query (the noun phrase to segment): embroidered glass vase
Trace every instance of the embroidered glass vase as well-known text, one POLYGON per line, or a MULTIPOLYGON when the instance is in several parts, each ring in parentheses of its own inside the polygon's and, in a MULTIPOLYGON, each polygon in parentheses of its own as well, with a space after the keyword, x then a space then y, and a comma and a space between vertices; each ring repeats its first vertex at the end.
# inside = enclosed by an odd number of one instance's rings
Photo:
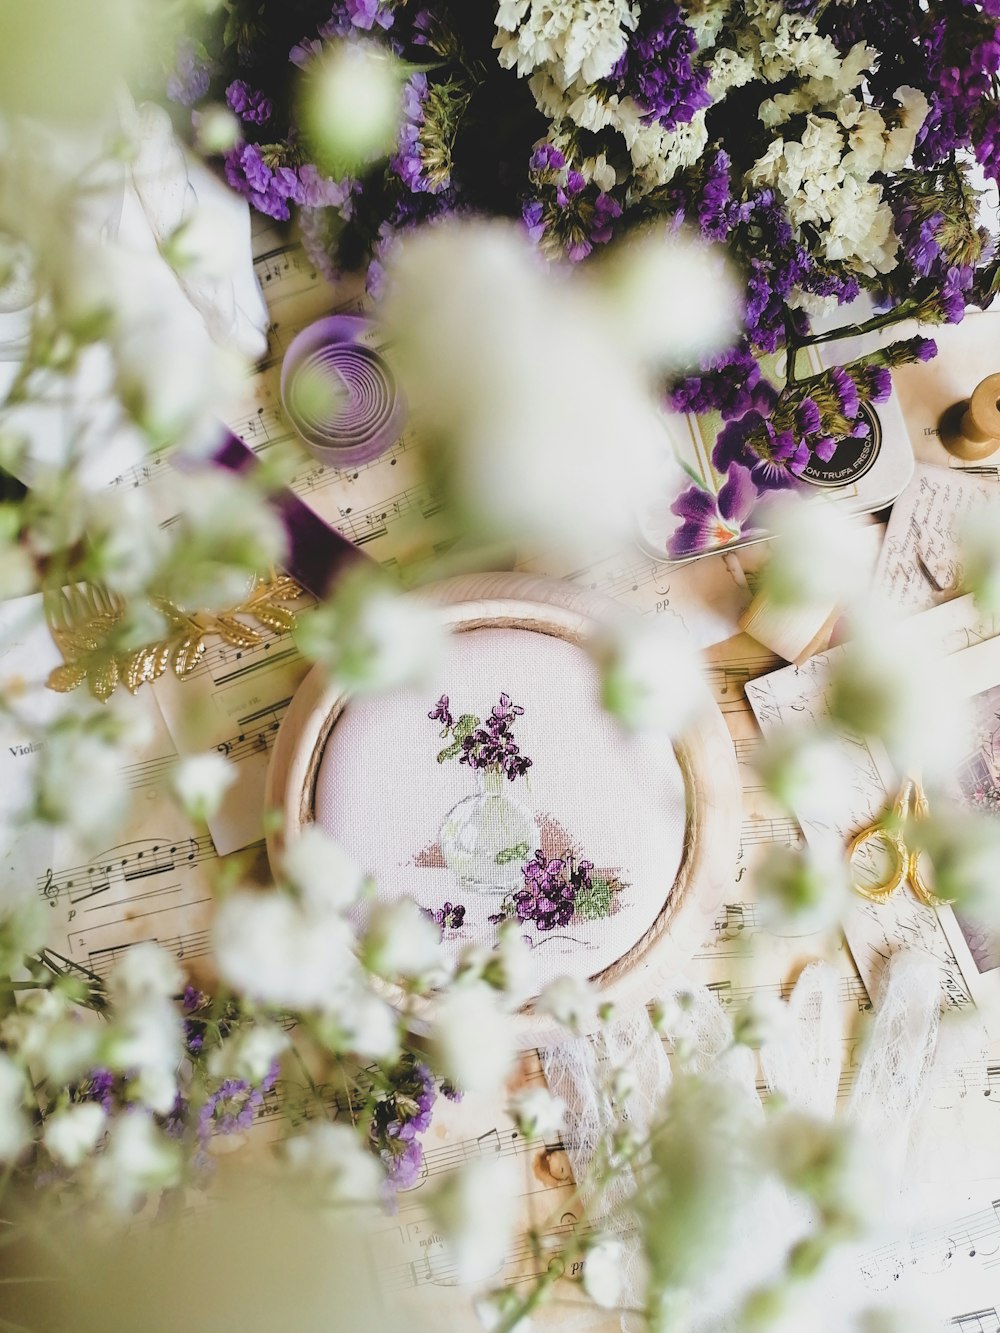
POLYGON ((507 791, 512 785, 498 767, 474 770, 480 785, 480 791, 458 803, 445 818, 440 831, 440 845, 446 865, 460 880, 462 887, 472 891, 506 893, 523 884, 523 866, 531 857, 540 843, 539 828, 530 811, 507 791))

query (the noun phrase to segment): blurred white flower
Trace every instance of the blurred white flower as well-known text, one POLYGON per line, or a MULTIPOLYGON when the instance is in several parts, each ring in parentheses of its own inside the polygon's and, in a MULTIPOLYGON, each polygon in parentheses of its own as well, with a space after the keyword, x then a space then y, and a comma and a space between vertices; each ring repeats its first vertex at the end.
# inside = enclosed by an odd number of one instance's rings
POLYGON ((658 617, 620 617, 608 624, 587 646, 600 670, 603 706, 628 729, 662 731, 672 738, 681 735, 707 706, 709 697, 697 652, 689 638, 658 617))
POLYGON ((361 958, 370 970, 387 979, 403 978, 414 980, 448 974, 447 959, 442 947, 439 928, 412 900, 402 899, 393 903, 380 903, 373 908, 361 942, 361 958))
POLYGON ((836 926, 847 911, 850 899, 850 890, 843 848, 838 843, 809 843, 800 848, 779 845, 771 846, 754 871, 754 883, 766 919, 774 929, 792 928, 798 933, 818 932, 836 926))
POLYGON ((290 1045, 290 1037, 275 1025, 258 1020, 251 1025, 239 1030, 235 1036, 226 1040, 212 1051, 208 1063, 209 1073, 214 1077, 231 1077, 255 1084, 260 1084, 268 1074, 274 1062, 290 1045))
POLYGON ((372 1203, 377 1201, 385 1173, 373 1154, 362 1145, 355 1130, 351 1126, 332 1123, 319 1123, 311 1126, 303 1133, 289 1138, 284 1145, 284 1152, 290 1165, 325 1202, 331 1204, 356 1203, 372 1203))
POLYGON ((122 1007, 151 998, 168 999, 180 992, 184 984, 184 975, 174 959, 159 945, 151 941, 142 941, 128 948, 115 963, 107 980, 108 996, 114 1006, 122 1007))
POLYGON ((159 1191, 176 1184, 180 1178, 181 1158, 179 1145, 157 1128, 151 1117, 137 1110, 123 1112, 112 1122, 106 1148, 92 1160, 90 1176, 92 1187, 112 1213, 126 1214, 131 1212, 146 1194, 159 1191))
POLYGON ((352 950, 354 936, 348 923, 336 913, 315 911, 279 891, 262 892, 235 890, 224 899, 217 910, 213 930, 214 949, 221 977, 243 995, 267 1004, 293 1009, 316 1010, 336 1008, 346 980, 352 976, 356 965, 352 950))
POLYGON ((173 1108, 177 1090, 177 1070, 183 1056, 183 1026, 181 1016, 172 998, 183 986, 183 976, 172 959, 156 944, 144 942, 132 946, 118 962, 109 977, 107 986, 112 1015, 110 1030, 104 1041, 104 1058, 109 1067, 129 1075, 132 1093, 147 1106, 163 1116, 173 1108))
POLYGON ((733 1041, 754 1049, 759 1049, 781 1039, 789 1029, 791 1021, 788 1005, 779 996, 765 992, 755 992, 738 1011, 733 1020, 733 1041))
POLYGON ((852 1123, 842 1120, 821 1120, 797 1110, 784 1110, 767 1121, 762 1141, 763 1160, 796 1192, 808 1198, 826 1224, 843 1228, 845 1234, 858 1234, 882 1215, 889 1180, 880 1158, 852 1123))
POLYGON ((304 655, 325 666, 333 679, 341 686, 352 691, 382 691, 426 682, 433 674, 442 657, 447 638, 438 612, 385 586, 366 571, 342 579, 330 601, 299 618, 295 639, 304 655))
POLYGON ((960 563, 964 587, 971 592, 984 612, 993 613, 1000 610, 1000 505, 992 497, 971 513, 963 524, 960 534, 960 563))
POLYGON ((390 1005, 359 985, 355 993, 344 1001, 338 1014, 338 1023, 348 1048, 361 1058, 390 1062, 398 1057, 400 1046, 400 1022, 398 1014, 390 1005))
POLYGON ((1000 895, 998 891, 998 873, 1000 869, 1000 821, 991 813, 971 811, 942 799, 935 799, 926 818, 912 820, 905 831, 909 845, 922 851, 918 865, 929 889, 940 897, 956 903, 961 911, 993 928, 1000 927, 1000 895))
POLYGON ((508 1162, 501 1159, 483 1159, 472 1161, 450 1173, 429 1201, 432 1216, 444 1235, 458 1283, 480 1282, 498 1270, 503 1263, 511 1236, 516 1215, 518 1191, 508 1162))
POLYGON ((315 908, 339 911, 351 906, 360 895, 367 880, 340 843, 314 823, 309 823, 286 844, 282 862, 284 876, 305 902, 315 908))
POLYGON ((787 808, 802 818, 820 818, 829 810, 830 792, 842 790, 852 779, 852 770, 841 738, 814 725, 785 727, 770 736, 756 748, 751 761, 767 792, 787 808))
POLYGON ((589 273, 606 308, 606 315, 623 347, 629 348, 636 359, 656 369, 696 363, 733 343, 739 334, 742 292, 721 248, 713 248, 686 232, 675 230, 666 222, 629 234, 605 251, 589 273))
POLYGON ((508 1324, 510 1317, 517 1303, 517 1292, 509 1290, 491 1292, 486 1295, 477 1297, 473 1304, 476 1315, 486 1333, 492 1333, 502 1327, 506 1333, 531 1333, 536 1326, 528 1316, 521 1317, 512 1325, 508 1324))
POLYGON ((38 757, 35 794, 37 816, 42 822, 67 825, 76 837, 87 846, 101 846, 119 828, 128 806, 129 796, 121 753, 115 745, 74 725, 51 730, 38 757))
POLYGON ((194 821, 203 822, 216 814, 226 793, 235 782, 237 775, 235 767, 222 754, 213 751, 197 755, 186 756, 178 760, 171 774, 171 786, 187 816, 194 821))
POLYGON ((239 144, 241 136, 241 128, 239 120, 227 106, 218 103, 204 106, 192 112, 192 123, 195 145, 203 155, 208 156, 224 153, 239 144))
POLYGON ((300 92, 300 118, 309 146, 322 170, 337 179, 357 172, 394 150, 401 116, 404 67, 385 49, 372 43, 357 41, 335 41, 307 67, 300 92))
POLYGON ((173 530, 172 558, 162 568, 157 590, 185 610, 228 609, 243 601, 253 578, 282 563, 287 543, 286 533, 276 513, 257 490, 233 474, 216 467, 198 467, 190 473, 175 469, 163 482, 169 493, 167 501, 179 516, 173 530))
POLYGON ((597 1024, 598 994, 585 979, 571 976, 562 976, 549 983, 541 993, 535 1005, 537 1011, 551 1016, 561 1025, 578 1034, 591 1031, 597 1024))
POLYGON ((511 1068, 515 1053, 510 1017, 502 1010, 498 993, 484 982, 473 982, 444 992, 438 1003, 432 1037, 440 1064, 447 1077, 462 1091, 491 1093, 496 1091, 511 1068))
POLYGON ((922 772, 926 781, 954 773, 964 757, 969 731, 967 704, 958 691, 945 688, 940 655, 934 651, 934 645, 910 638, 914 630, 873 614, 854 621, 854 638, 830 660, 830 716, 850 731, 876 736, 885 744, 899 772, 922 772))
POLYGON ((0 1162, 7 1163, 14 1161, 30 1140, 30 1126, 24 1107, 28 1087, 23 1073, 10 1057, 0 1051, 0 1162))
POLYGON ((46 1148, 55 1161, 71 1169, 77 1168, 95 1148, 104 1130, 106 1114, 102 1106, 95 1102, 82 1102, 70 1105, 47 1118, 45 1122, 43 1137, 46 1148))
POLYGON ((166 553, 168 542, 155 517, 145 489, 136 487, 120 487, 102 491, 87 497, 86 538, 88 549, 88 567, 93 569, 93 578, 126 597, 135 594, 146 587, 166 553))
POLYGON ((596 1238, 586 1249, 583 1268, 583 1285, 589 1297, 599 1306, 606 1309, 614 1308, 621 1296, 625 1267, 624 1249, 620 1241, 607 1235, 596 1238))
POLYGON ((442 455, 433 461, 472 529, 484 535, 564 547, 571 552, 591 552, 602 542, 630 538, 635 505, 648 488, 658 462, 671 456, 669 440, 649 386, 586 282, 541 263, 522 230, 501 222, 439 223, 401 241, 388 274, 383 320, 416 427, 424 440, 442 455))
POLYGON ((561 1133, 564 1123, 566 1104, 561 1098, 554 1096, 547 1088, 533 1087, 520 1090, 511 1100, 511 1107, 521 1133, 526 1137, 547 1140, 557 1137, 561 1133))
POLYGON ((852 604, 863 594, 871 580, 871 560, 868 544, 860 539, 864 528, 844 512, 842 506, 819 499, 804 500, 790 493, 783 493, 768 500, 759 513, 761 524, 773 533, 768 559, 760 573, 758 591, 767 594, 777 605, 830 607, 852 604))

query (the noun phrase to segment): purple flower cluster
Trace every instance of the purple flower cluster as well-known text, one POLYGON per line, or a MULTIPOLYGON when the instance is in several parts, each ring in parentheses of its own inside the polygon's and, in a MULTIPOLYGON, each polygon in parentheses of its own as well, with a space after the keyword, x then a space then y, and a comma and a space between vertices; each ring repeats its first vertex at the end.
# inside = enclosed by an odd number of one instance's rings
POLYGON ((170 100, 185 106, 191 106, 205 96, 209 88, 214 67, 212 62, 199 52, 190 38, 180 37, 177 43, 174 68, 166 83, 166 95, 170 100))
POLYGON ((282 150, 277 147, 266 148, 254 143, 244 143, 230 150, 223 160, 228 183, 259 211, 279 220, 289 220, 292 204, 310 208, 331 207, 342 209, 350 200, 354 187, 351 181, 337 182, 323 176, 312 163, 299 166, 282 164, 282 150))
POLYGON ((107 1069, 99 1068, 90 1072, 80 1087, 77 1094, 78 1099, 82 1101, 90 1101, 99 1103, 108 1115, 112 1112, 115 1100, 114 1095, 115 1074, 107 1069))
POLYGON ((542 932, 567 925, 574 913, 576 897, 580 891, 591 887, 592 862, 583 859, 576 863, 571 855, 550 859, 539 849, 532 860, 523 867, 524 887, 515 892, 512 899, 512 908, 519 922, 533 922, 538 930, 542 932))
POLYGON ((646 111, 646 120, 657 121, 668 131, 689 122, 697 112, 711 104, 711 98, 707 89, 709 74, 706 67, 694 68, 692 61, 697 52, 697 37, 676 0, 644 0, 637 29, 610 77, 611 84, 621 95, 630 96, 646 111))
POLYGON ((263 125, 271 118, 273 108, 271 100, 260 91, 252 90, 244 80, 238 79, 230 83, 226 90, 226 101, 232 111, 248 124, 263 125))
POLYGON ((204 1143, 214 1134, 227 1134, 250 1128, 263 1101, 264 1095, 272 1089, 278 1077, 279 1068, 276 1060, 258 1087, 242 1079, 229 1078, 224 1080, 208 1097, 199 1110, 197 1128, 199 1139, 204 1143))
POLYGON ((563 254, 573 262, 578 262, 588 256, 596 245, 605 245, 612 239, 615 224, 622 214, 621 205, 612 195, 587 182, 581 171, 567 168, 565 155, 552 144, 545 142, 535 148, 529 163, 529 177, 533 192, 522 202, 522 219, 532 242, 544 247, 551 242, 557 254, 563 254))
POLYGON ((428 81, 425 73, 418 71, 407 80, 403 94, 403 115, 397 152, 390 161, 391 169, 411 192, 417 193, 421 192, 438 193, 447 187, 448 181, 430 182, 424 172, 420 132, 424 122, 424 105, 428 92, 428 81))
POLYGON ((376 1103, 370 1129, 371 1142, 386 1167, 388 1182, 396 1190, 405 1190, 416 1184, 423 1170, 423 1149, 418 1137, 430 1127, 437 1091, 433 1076, 427 1066, 407 1054, 389 1075, 389 1086, 376 1103))

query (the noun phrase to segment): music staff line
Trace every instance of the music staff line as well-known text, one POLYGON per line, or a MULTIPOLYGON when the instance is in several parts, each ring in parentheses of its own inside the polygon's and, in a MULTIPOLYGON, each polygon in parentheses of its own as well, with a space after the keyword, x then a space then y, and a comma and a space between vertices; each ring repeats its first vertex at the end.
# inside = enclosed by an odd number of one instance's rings
POLYGON ((149 838, 116 845, 89 863, 57 872, 50 868, 37 879, 38 892, 43 900, 53 905, 62 897, 75 905, 110 891, 115 884, 126 888, 137 881, 161 874, 190 867, 215 858, 216 852, 210 835, 173 842, 149 838))

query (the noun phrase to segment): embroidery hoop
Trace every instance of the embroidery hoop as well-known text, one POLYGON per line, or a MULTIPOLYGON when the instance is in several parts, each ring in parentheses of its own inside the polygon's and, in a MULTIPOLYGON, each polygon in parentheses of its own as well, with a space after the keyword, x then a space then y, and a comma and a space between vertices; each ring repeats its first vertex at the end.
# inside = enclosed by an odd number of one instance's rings
MULTIPOLYGON (((687 812, 681 865, 672 883, 665 886, 663 903, 651 927, 618 960, 591 978, 602 1002, 611 1002, 621 1015, 647 1004, 668 980, 677 978, 706 936, 733 877, 738 853, 741 812, 740 785, 734 747, 720 710, 713 704, 673 747, 684 778, 687 812)), ((584 644, 611 603, 588 590, 532 576, 506 573, 458 577, 421 589, 419 599, 439 607, 444 624, 455 634, 488 628, 514 629, 553 636, 578 646, 584 644)), ((267 836, 267 850, 273 868, 279 865, 286 836, 295 836, 313 817, 317 777, 327 741, 350 698, 350 693, 330 685, 323 669, 316 667, 307 675, 293 698, 276 738, 267 774, 265 808, 280 812, 278 827, 267 836)), ((529 1002, 516 1016, 517 1036, 523 1049, 553 1043, 561 1032, 529 1002)), ((434 998, 415 1000, 390 983, 381 983, 381 994, 399 1009, 405 1003, 418 1028, 433 1012, 434 998)))

